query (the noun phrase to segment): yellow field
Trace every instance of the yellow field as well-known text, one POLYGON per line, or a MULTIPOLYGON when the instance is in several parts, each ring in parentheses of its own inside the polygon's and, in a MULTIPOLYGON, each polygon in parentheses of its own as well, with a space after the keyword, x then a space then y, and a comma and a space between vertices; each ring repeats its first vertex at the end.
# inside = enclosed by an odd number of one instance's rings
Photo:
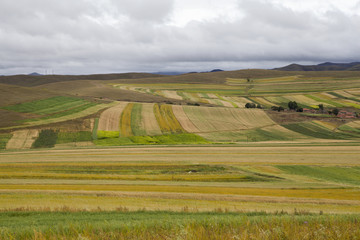
POLYGON ((131 127, 131 114, 134 103, 131 103, 127 104, 123 111, 121 115, 120 124, 120 136, 125 137, 131 136, 133 135, 131 127))
POLYGON ((165 134, 174 133, 180 133, 185 132, 178 120, 176 118, 173 112, 172 107, 171 105, 161 105, 155 104, 154 107, 154 113, 162 132, 165 134))
POLYGON ((91 149, 7 152, 0 153, 0 209, 28 208, 41 210, 47 208, 54 210, 66 207, 91 210, 100 207, 105 210, 114 210, 120 207, 136 210, 144 208, 151 210, 166 210, 181 211, 186 208, 190 211, 205 211, 221 208, 230 211, 246 211, 263 210, 271 212, 284 210, 290 211, 296 208, 312 212, 341 213, 360 213, 360 189, 358 185, 314 178, 307 176, 289 174, 279 169, 276 165, 315 166, 335 166, 360 167, 360 146, 343 146, 339 145, 329 146, 274 145, 260 146, 256 144, 247 144, 241 147, 228 145, 222 146, 185 147, 136 147, 100 149, 91 149))

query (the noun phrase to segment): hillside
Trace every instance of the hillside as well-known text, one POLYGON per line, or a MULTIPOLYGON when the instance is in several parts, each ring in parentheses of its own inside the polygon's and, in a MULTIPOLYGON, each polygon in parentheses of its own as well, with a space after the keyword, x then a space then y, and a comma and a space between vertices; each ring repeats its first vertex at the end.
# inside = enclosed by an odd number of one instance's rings
POLYGON ((17 79, 15 75, 13 84, 1 84, 0 133, 4 148, 15 148, 23 146, 31 148, 42 142, 52 142, 45 139, 53 138, 53 144, 49 146, 76 146, 80 143, 102 146, 168 144, 202 144, 283 141, 310 142, 325 141, 358 141, 360 137, 359 128, 357 122, 360 109, 360 79, 357 71, 304 71, 300 72, 250 69, 252 70, 223 71, 204 73, 194 73, 172 76, 161 76, 149 74, 98 75, 84 76, 41 76, 17 79), (290 111, 278 113, 271 110, 273 106, 287 109, 289 101, 296 101, 299 107, 307 110, 299 113, 290 111), (258 109, 245 109, 245 104, 253 104, 258 109), (330 114, 336 107, 340 112, 339 116, 330 114), (81 78, 100 78, 95 80, 85 80, 81 78), (324 109, 320 110, 318 105, 322 105, 324 109))
POLYGON ((44 84, 59 82, 69 81, 84 80, 102 80, 127 79, 147 78, 152 77, 162 77, 162 75, 153 74, 145 73, 124 73, 122 74, 105 74, 83 75, 22 75, 4 76, 0 76, 0 83, 30 87, 37 86, 44 84))

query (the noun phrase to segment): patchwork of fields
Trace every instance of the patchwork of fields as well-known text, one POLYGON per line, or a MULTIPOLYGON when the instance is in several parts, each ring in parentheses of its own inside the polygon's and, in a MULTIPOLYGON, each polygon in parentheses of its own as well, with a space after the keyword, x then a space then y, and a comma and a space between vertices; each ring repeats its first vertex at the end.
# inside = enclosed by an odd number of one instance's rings
POLYGON ((123 84, 114 84, 114 87, 134 91, 161 96, 171 99, 184 100, 188 100, 194 102, 209 104, 226 107, 244 108, 246 103, 252 103, 259 104, 265 108, 269 108, 273 105, 287 107, 288 101, 295 101, 302 107, 317 109, 319 104, 323 104, 327 108, 353 108, 360 109, 360 97, 358 88, 360 88, 359 82, 357 78, 340 79, 324 78, 304 78, 300 76, 289 76, 287 77, 274 78, 254 79, 248 81, 245 79, 238 79, 228 78, 225 84, 220 85, 202 84, 123 84))
POLYGON ((336 108, 354 113, 360 110, 360 82, 356 74, 336 74, 332 77, 315 74, 284 73, 272 72, 276 77, 267 77, 260 71, 252 77, 242 73, 230 73, 224 80, 215 75, 205 81, 201 74, 144 79, 115 79, 110 82, 77 81, 39 86, 19 104, 15 98, 0 108, 3 113, 11 113, 15 123, 6 122, 0 130, 0 239, 208 239, 210 235, 217 239, 356 239, 359 235, 360 195, 360 120, 347 119, 327 114, 328 110, 336 108), (325 109, 323 114, 288 112, 279 113, 269 110, 273 106, 287 107, 288 101, 296 101, 300 107, 315 110, 322 104, 325 109), (253 103, 258 108, 246 109, 246 103, 253 103), (52 92, 60 86, 64 96, 52 92), (40 91, 48 86, 46 94, 40 91), (83 83, 92 84, 89 88, 83 83))
MULTIPOLYGON (((310 142, 318 139, 346 141, 357 141, 360 136, 360 128, 356 121, 343 124, 337 122, 322 120, 280 124, 271 119, 263 109, 250 109, 177 105, 143 103, 115 102, 108 105, 101 105, 101 109, 108 106, 90 128, 86 130, 65 131, 52 128, 25 130, 17 130, 7 134, 0 135, 3 149, 23 149, 47 147, 65 147, 97 145, 102 146, 136 145, 173 144, 199 144, 222 143, 275 141, 310 142)), ((55 121, 63 121, 61 116, 48 119, 55 121)), ((39 121, 33 121, 25 124, 34 123, 39 121)), ((70 114, 64 118, 74 116, 70 114)), ((85 114, 84 111, 76 114, 85 114)))

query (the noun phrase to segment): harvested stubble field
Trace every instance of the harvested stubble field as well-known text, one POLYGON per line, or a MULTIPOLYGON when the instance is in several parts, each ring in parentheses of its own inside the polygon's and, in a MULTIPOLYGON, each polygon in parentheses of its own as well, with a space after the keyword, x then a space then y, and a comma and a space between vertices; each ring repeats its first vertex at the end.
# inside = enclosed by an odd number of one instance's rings
POLYGON ((279 239, 279 236, 286 239, 359 239, 360 194, 359 163, 360 146, 341 146, 338 142, 335 146, 285 145, 271 145, 259 147, 255 144, 247 144, 241 147, 227 145, 221 146, 183 147, 144 147, 73 150, 51 150, 8 152, 0 153, 0 223, 2 227, 0 239, 40 239, 63 238, 111 239, 157 239, 162 236, 172 239, 231 239, 238 237, 245 239, 263 238, 268 239, 279 239))
POLYGON ((206 211, 218 208, 226 208, 230 211, 240 210, 244 211, 265 210, 271 205, 271 211, 291 210, 292 205, 303 211, 333 213, 342 213, 359 212, 360 184, 357 176, 360 164, 359 159, 360 148, 356 146, 278 146, 258 147, 254 144, 244 147, 225 146, 183 147, 144 147, 74 150, 28 151, 2 153, 0 162, 1 194, 0 206, 4 209, 28 208, 35 209, 43 207, 54 209, 63 206, 75 208, 95 209, 99 207, 105 210, 115 210, 117 204, 134 210, 144 207, 149 210, 180 210, 185 207, 199 211, 206 211), (341 170, 334 178, 330 177, 335 168, 341 170), (56 198, 51 195, 56 194, 56 198))

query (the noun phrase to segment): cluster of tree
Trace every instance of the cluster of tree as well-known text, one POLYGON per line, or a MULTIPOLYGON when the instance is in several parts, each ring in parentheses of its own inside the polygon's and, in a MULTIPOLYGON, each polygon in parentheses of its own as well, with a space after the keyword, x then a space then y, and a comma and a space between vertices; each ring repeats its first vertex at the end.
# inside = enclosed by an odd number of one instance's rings
POLYGON ((279 112, 284 111, 284 108, 281 106, 273 106, 270 108, 274 111, 278 111, 279 112))
MULTIPOLYGON (((298 112, 303 112, 303 108, 299 107, 296 101, 290 101, 288 104, 289 111, 290 110, 294 110, 298 112)), ((273 106, 270 108, 274 111, 278 111, 278 112, 286 110, 283 108, 285 107, 279 106, 273 106)))
POLYGON ((262 109, 262 106, 260 104, 250 103, 246 103, 245 106, 245 108, 257 108, 262 109))
POLYGON ((333 114, 336 116, 338 115, 339 111, 336 107, 335 109, 331 110, 328 111, 328 112, 330 115, 333 114))

